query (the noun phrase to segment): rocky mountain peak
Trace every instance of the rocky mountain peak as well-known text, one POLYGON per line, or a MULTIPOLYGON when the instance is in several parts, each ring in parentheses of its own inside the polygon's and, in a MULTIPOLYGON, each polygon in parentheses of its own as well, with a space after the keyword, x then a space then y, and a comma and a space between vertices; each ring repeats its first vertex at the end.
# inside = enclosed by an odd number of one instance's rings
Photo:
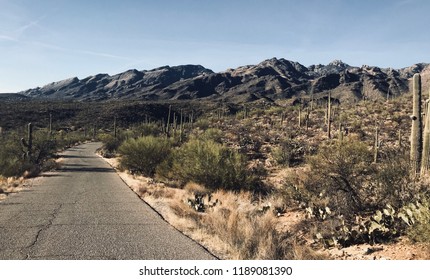
POLYGON ((206 99, 221 99, 227 101, 239 103, 253 101, 260 99, 271 100, 290 98, 303 98, 311 94, 316 98, 324 98, 330 90, 335 98, 341 101, 355 101, 361 99, 363 94, 368 98, 386 98, 387 92, 396 96, 409 91, 409 79, 415 73, 422 73, 425 89, 430 82, 430 64, 421 63, 405 68, 397 70, 389 68, 386 69, 372 66, 353 67, 340 60, 335 60, 326 65, 319 64, 306 67, 299 63, 281 58, 273 57, 255 65, 247 65, 217 73, 200 65, 163 66, 150 70, 141 71, 133 69, 111 76, 107 74, 99 74, 80 80, 75 77, 23 92, 25 96, 40 98, 49 98, 86 101, 90 100, 129 99, 147 100, 206 99))

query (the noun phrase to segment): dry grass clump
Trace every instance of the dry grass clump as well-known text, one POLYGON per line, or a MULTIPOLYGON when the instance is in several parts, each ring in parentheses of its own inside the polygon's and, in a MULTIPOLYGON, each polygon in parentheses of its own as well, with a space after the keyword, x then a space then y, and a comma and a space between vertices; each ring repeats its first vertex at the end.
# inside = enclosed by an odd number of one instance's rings
POLYGON ((146 186, 139 189, 145 193, 146 200, 155 208, 160 211, 164 218, 174 226, 202 244, 219 256, 226 259, 314 259, 319 257, 314 253, 300 245, 289 232, 283 232, 279 230, 277 217, 275 209, 281 209, 282 202, 279 198, 271 197, 257 199, 251 192, 236 192, 221 190, 211 193, 204 187, 195 183, 188 183, 184 189, 174 189, 158 186, 146 186), (197 198, 204 206, 204 211, 196 211, 194 203, 197 198), (165 196, 159 197, 160 192, 165 194, 170 189, 176 194, 168 198, 165 196), (169 207, 162 206, 162 202, 167 203, 169 207))
POLYGON ((24 182, 24 178, 23 177, 17 178, 11 177, 7 178, 2 176, 0 176, 0 200, 5 199, 8 194, 13 193, 19 191, 20 187, 23 183, 24 182))
POLYGON ((169 199, 173 198, 176 194, 176 192, 174 189, 170 188, 167 187, 162 184, 147 183, 138 187, 137 192, 141 197, 145 197, 150 196, 156 199, 161 198, 169 199))

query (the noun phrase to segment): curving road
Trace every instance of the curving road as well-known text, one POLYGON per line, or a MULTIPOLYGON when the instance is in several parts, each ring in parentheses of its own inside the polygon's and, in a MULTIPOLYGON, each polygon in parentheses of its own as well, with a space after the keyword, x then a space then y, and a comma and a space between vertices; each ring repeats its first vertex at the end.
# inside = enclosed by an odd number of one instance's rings
POLYGON ((105 161, 94 153, 100 147, 100 143, 89 143, 72 148, 61 154, 64 158, 61 170, 48 173, 34 180, 34 188, 10 196, 0 204, 0 259, 168 259, 216 259, 202 247, 170 226, 155 212, 136 196, 105 161))

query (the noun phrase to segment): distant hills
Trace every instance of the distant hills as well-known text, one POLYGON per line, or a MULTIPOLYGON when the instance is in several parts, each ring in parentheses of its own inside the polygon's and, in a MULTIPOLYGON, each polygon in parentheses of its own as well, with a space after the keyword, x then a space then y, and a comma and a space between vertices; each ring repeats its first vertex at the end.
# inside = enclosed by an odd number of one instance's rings
POLYGON ((430 64, 421 63, 400 69, 382 68, 364 65, 360 67, 351 66, 337 59, 327 65, 313 65, 306 67, 297 62, 282 59, 272 58, 255 65, 249 65, 227 70, 223 72, 215 73, 211 70, 199 65, 166 66, 150 70, 139 71, 131 70, 111 76, 106 74, 99 74, 82 79, 72 78, 14 94, 8 97, 13 98, 55 99, 85 101, 130 100, 160 101, 173 100, 186 100, 201 99, 225 101, 239 103, 260 100, 274 101, 281 99, 314 98, 324 98, 330 90, 333 97, 338 99, 342 102, 350 102, 365 98, 370 99, 382 99, 403 94, 409 91, 410 78, 416 73, 422 73, 424 89, 426 90, 430 84, 430 64))

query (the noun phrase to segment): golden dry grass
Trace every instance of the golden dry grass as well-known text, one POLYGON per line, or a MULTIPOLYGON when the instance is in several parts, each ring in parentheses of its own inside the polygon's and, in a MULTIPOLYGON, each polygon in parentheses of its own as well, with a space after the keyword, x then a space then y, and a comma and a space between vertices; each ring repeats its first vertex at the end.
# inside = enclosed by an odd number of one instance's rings
POLYGON ((281 205, 282 201, 274 196, 264 199, 257 199, 249 192, 242 191, 238 193, 222 190, 217 191, 211 194, 211 203, 218 202, 212 207, 207 207, 205 212, 198 212, 187 203, 197 195, 204 195, 204 204, 209 206, 208 191, 203 186, 193 183, 187 184, 184 189, 170 188, 161 184, 147 181, 139 186, 137 192, 169 222, 175 227, 203 245, 216 255, 223 259, 313 259, 321 257, 299 243, 286 232, 279 231, 277 215, 273 211, 276 205, 281 205))
POLYGON ((0 176, 0 201, 6 198, 9 194, 13 193, 18 192, 22 189, 25 182, 25 181, 24 177, 16 178, 11 177, 7 178, 0 176))

